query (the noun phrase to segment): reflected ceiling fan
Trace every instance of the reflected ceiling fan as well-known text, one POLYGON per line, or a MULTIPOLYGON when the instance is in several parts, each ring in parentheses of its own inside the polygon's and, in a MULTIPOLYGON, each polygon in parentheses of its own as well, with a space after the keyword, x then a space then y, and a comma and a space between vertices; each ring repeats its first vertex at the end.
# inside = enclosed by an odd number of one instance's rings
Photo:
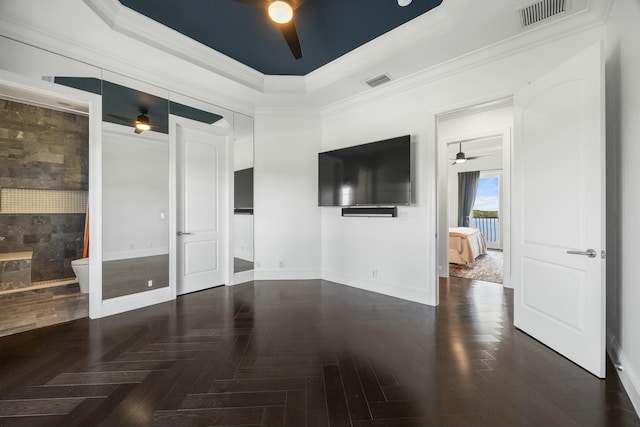
POLYGON ((109 113, 107 115, 120 121, 129 124, 135 128, 133 133, 139 134, 147 130, 151 130, 151 125, 148 116, 147 117, 148 111, 145 107, 141 107, 138 109, 139 115, 134 119, 109 113))
POLYGON ((454 161, 452 164, 453 165, 464 163, 464 162, 476 159, 483 157, 488 157, 487 155, 466 157, 465 153, 463 152, 462 151, 462 147, 461 149, 462 142, 460 142, 460 147, 455 159, 451 159, 454 161))
POLYGON ((303 4, 305 0, 235 0, 233 1, 266 10, 270 19, 278 25, 295 59, 299 59, 303 57, 302 50, 295 24, 295 19, 294 12, 303 4))

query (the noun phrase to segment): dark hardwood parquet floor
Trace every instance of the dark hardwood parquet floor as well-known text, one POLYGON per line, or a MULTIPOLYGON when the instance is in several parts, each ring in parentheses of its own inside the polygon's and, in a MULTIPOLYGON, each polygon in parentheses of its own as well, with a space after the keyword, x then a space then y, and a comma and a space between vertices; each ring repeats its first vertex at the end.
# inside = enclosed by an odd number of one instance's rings
POLYGON ((109 427, 160 426, 183 427, 195 426, 380 427, 456 426, 640 426, 640 422, 613 369, 605 380, 598 380, 512 326, 512 293, 495 284, 454 278, 441 286, 441 306, 430 307, 322 281, 259 282, 218 288, 183 296, 172 302, 98 320, 83 319, 0 339, 0 426, 102 426, 109 427))

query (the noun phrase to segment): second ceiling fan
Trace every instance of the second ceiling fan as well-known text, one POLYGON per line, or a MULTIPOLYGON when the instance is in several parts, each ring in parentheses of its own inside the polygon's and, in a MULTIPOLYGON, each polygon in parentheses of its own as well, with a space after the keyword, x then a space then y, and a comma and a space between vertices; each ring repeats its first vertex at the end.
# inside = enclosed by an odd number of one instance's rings
POLYGON ((467 157, 463 151, 461 146, 463 142, 459 142, 459 151, 456 155, 456 157, 453 162, 452 165, 460 164, 465 162, 469 160, 472 160, 477 159, 483 157, 489 157, 485 155, 481 156, 471 156, 467 157))
POLYGON ((294 12, 303 4, 305 0, 234 0, 234 1, 262 9, 266 10, 272 21, 278 25, 295 59, 299 59, 303 57, 302 49, 296 28, 294 12))

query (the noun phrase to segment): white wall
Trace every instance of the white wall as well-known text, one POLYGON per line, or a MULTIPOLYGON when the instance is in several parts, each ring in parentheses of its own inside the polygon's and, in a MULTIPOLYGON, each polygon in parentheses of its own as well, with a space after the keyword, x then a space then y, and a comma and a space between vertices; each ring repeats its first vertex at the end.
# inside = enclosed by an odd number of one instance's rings
POLYGON ((322 150, 338 148, 410 133, 417 145, 417 205, 400 209, 401 217, 396 219, 341 218, 338 209, 322 208, 322 266, 323 278, 386 294, 431 304, 437 304, 436 233, 436 175, 438 166, 435 139, 435 123, 437 114, 510 96, 519 88, 603 37, 603 28, 599 28, 555 40, 551 43, 502 56, 498 59, 482 63, 458 73, 424 80, 419 76, 380 87, 366 95, 346 101, 325 110, 322 133, 322 150), (377 270, 377 278, 372 277, 373 269, 377 270))
POLYGON ((433 132, 434 122, 424 118, 429 114, 420 108, 410 108, 419 99, 404 94, 373 102, 335 114, 327 115, 323 123, 322 151, 335 149, 410 134, 415 147, 416 187, 416 206, 398 207, 398 218, 375 218, 341 217, 341 208, 321 207, 322 225, 322 275, 324 279, 428 304, 434 304, 432 292, 435 274, 429 267, 429 256, 433 256, 434 240, 429 238, 429 225, 435 223, 435 204, 429 201, 435 200, 435 170, 430 164, 435 158, 435 144, 427 136, 433 132))
POLYGON ((640 285, 640 275, 637 265, 637 243, 640 238, 637 215, 640 210, 640 193, 637 186, 640 181, 640 169, 637 164, 640 157, 640 68, 640 55, 637 50, 640 39, 640 3, 636 0, 616 0, 607 23, 606 79, 607 101, 607 272, 607 332, 609 349, 615 363, 620 363, 623 369, 619 374, 636 409, 640 414, 640 334, 637 329, 640 324, 640 285))
POLYGON ((262 112, 255 116, 254 206, 255 210, 255 279, 299 279, 320 277, 320 214, 317 205, 317 155, 320 145, 321 126, 319 117, 301 115, 294 112, 289 114, 262 112))
POLYGON ((103 261, 164 254, 169 253, 169 152, 167 135, 149 132, 138 135, 133 134, 130 127, 116 126, 125 129, 126 134, 104 131, 103 136, 103 178, 103 261), (160 215, 164 212, 164 220, 160 215))

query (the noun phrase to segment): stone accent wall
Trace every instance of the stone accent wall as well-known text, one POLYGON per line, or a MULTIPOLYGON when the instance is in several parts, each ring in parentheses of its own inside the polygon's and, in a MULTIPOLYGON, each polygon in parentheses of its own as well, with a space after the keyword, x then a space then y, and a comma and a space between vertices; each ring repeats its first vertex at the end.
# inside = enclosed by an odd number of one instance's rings
POLYGON ((15 188, 69 190, 88 190, 88 117, 0 99, 0 187, 15 188))
POLYGON ((73 259, 81 258, 83 249, 84 224, 85 214, 48 214, 46 215, 0 215, 0 253, 27 251, 32 249, 33 253, 31 268, 31 282, 75 277, 70 264, 73 259))
MULTIPOLYGON (((88 117, 0 99, 0 186, 3 190, 16 189, 82 191, 88 191, 88 117)), ((0 214, 0 253, 27 251, 33 251, 31 269, 33 282, 74 277, 70 261, 82 256, 85 213, 53 213, 40 209, 36 203, 33 212, 0 214)))
POLYGON ((31 261, 32 253, 30 252, 8 253, 10 254, 0 253, 0 292, 7 290, 27 287, 31 285, 31 261))

